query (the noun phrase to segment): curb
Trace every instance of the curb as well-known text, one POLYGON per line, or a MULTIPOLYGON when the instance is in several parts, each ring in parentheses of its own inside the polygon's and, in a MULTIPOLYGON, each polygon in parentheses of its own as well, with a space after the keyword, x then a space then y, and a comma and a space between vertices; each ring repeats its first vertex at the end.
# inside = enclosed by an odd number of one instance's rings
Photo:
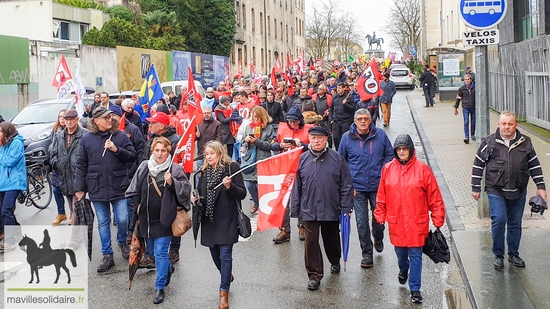
POLYGON ((416 112, 411 106, 409 99, 409 94, 406 98, 410 112, 424 151, 427 162, 434 174, 438 182, 440 189, 446 208, 446 220, 450 235, 453 252, 453 256, 456 261, 463 279, 468 297, 472 306, 472 308, 477 309, 479 308, 469 279, 457 246, 453 236, 453 232, 463 230, 465 229, 460 217, 456 209, 456 205, 452 196, 436 159, 428 138, 424 130, 416 112))

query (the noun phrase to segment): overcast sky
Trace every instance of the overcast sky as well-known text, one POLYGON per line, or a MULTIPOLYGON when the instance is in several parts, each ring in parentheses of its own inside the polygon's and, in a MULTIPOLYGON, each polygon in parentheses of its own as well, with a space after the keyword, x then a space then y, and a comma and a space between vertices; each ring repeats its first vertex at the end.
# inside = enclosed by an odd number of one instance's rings
MULTIPOLYGON (((389 46, 390 37, 384 32, 386 21, 389 15, 389 12, 393 4, 392 0, 375 1, 371 0, 372 1, 360 0, 341 0, 337 3, 342 9, 344 11, 354 12, 359 21, 359 31, 363 37, 375 31, 377 37, 382 37, 384 40, 384 44, 382 44, 382 48, 386 53, 392 51, 389 46)), ((305 0, 306 4, 306 17, 313 12, 313 6, 315 3, 317 8, 321 7, 321 2, 327 0, 305 0)), ((363 48, 368 48, 368 43, 366 39, 362 43, 363 48)))

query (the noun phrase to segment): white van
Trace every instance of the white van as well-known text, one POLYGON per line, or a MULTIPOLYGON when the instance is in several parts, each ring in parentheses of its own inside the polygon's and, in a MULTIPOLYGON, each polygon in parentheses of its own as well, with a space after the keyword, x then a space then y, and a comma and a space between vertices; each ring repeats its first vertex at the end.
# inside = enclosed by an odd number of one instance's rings
MULTIPOLYGON (((178 96, 181 94, 181 85, 188 86, 188 82, 187 80, 183 80, 181 81, 173 81, 165 82, 161 83, 162 90, 165 94, 169 94, 170 91, 174 91, 175 95, 178 96)), ((204 99, 206 96, 205 90, 200 82, 195 80, 194 82, 197 89, 197 90, 204 99)))

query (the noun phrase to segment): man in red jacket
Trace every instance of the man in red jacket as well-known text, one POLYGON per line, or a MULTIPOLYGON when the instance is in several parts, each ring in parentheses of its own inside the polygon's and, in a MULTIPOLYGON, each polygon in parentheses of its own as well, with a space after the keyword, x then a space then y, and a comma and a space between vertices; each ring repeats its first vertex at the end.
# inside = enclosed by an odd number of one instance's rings
POLYGON ((412 302, 421 304, 422 298, 420 291, 422 267, 422 250, 429 231, 429 219, 430 211, 433 224, 437 229, 443 226, 445 217, 445 208, 437 182, 433 173, 427 165, 416 158, 414 144, 410 136, 405 133, 397 137, 394 143, 394 152, 395 158, 383 167, 377 195, 376 206, 374 213, 377 222, 381 224, 388 222, 390 241, 394 245, 399 267, 398 282, 403 285, 409 280, 412 302))

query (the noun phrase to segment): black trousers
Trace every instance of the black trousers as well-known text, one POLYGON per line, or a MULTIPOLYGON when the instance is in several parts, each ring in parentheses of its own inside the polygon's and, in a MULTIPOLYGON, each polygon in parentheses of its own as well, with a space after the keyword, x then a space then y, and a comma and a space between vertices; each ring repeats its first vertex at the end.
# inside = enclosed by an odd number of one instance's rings
POLYGON ((315 280, 320 281, 323 277, 323 258, 319 242, 319 234, 321 233, 323 240, 324 249, 328 259, 331 264, 339 264, 341 255, 341 248, 339 230, 339 221, 308 221, 303 223, 306 232, 305 237, 304 252, 305 250, 305 266, 310 280, 315 280))
POLYGON ((351 123, 351 122, 344 121, 340 122, 334 121, 332 124, 332 132, 335 149, 337 152, 341 139, 342 135, 350 129, 351 123))

